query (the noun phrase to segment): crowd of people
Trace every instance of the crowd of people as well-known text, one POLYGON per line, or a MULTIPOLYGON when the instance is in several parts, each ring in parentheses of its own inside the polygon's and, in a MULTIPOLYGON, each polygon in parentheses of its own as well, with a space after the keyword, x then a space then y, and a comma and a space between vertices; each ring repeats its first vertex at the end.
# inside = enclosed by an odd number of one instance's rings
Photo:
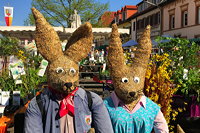
POLYGON ((90 64, 91 63, 98 64, 98 63, 102 64, 106 62, 107 51, 103 49, 99 50, 98 49, 90 51, 89 55, 88 56, 90 64))

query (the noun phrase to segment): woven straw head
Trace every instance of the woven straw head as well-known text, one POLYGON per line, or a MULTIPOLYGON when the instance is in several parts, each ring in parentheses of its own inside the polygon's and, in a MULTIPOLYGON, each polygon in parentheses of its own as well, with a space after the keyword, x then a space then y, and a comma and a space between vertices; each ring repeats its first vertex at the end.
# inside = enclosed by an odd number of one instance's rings
POLYGON ((118 31, 117 25, 113 23, 112 28, 112 30, 110 42, 109 46, 108 57, 109 66, 115 90, 115 92, 120 99, 126 104, 130 104, 138 98, 143 92, 144 83, 146 70, 151 50, 150 30, 150 26, 147 26, 142 36, 140 37, 138 47, 134 57, 132 66, 130 67, 125 64, 125 60, 123 52, 122 45, 118 31))
POLYGON ((72 35, 67 44, 66 47, 65 51, 62 51, 61 43, 59 38, 56 32, 52 26, 48 23, 44 17, 37 9, 33 8, 32 7, 32 12, 34 16, 36 25, 36 29, 35 38, 37 48, 39 52, 49 63, 47 70, 48 85, 55 89, 56 89, 63 92, 67 92, 66 89, 66 84, 68 84, 69 90, 72 91, 71 89, 78 85, 79 77, 79 73, 78 75, 79 69, 78 62, 85 58, 89 52, 91 48, 93 39, 92 28, 91 24, 87 22, 79 27, 72 35))

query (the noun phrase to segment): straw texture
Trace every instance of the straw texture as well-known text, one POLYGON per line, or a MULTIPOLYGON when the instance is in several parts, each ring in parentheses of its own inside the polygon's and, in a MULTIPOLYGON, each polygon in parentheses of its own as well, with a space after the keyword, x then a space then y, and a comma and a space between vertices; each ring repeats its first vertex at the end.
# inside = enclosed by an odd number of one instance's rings
POLYGON ((81 26, 73 33, 66 46, 66 49, 65 54, 70 58, 73 60, 78 62, 82 60, 82 58, 85 58, 89 52, 92 45, 93 38, 92 29, 92 25, 88 22, 85 23, 85 24, 81 26))
POLYGON ((151 51, 151 47, 150 32, 150 26, 147 26, 147 27, 144 32, 139 41, 136 56, 133 60, 134 63, 133 63, 131 67, 130 67, 125 64, 125 60, 123 52, 122 45, 118 31, 117 25, 113 23, 112 28, 112 30, 109 47, 108 58, 109 66, 116 94, 125 104, 127 104, 130 109, 134 108, 134 107, 139 99, 139 98, 143 93, 144 82, 146 70, 151 51))
POLYGON ((59 56, 63 56, 63 54, 61 46, 60 40, 56 32, 53 28, 46 20, 44 17, 37 9, 33 8, 32 7, 32 12, 35 19, 36 26, 35 39, 37 46, 37 48, 40 53, 44 58, 50 62, 56 60, 59 56))
POLYGON ((93 39, 92 31, 92 27, 90 23, 86 23, 81 26, 75 31, 70 39, 69 38, 68 44, 65 51, 62 51, 61 44, 58 36, 56 32, 53 28, 46 20, 42 14, 36 9, 32 7, 32 12, 34 16, 36 25, 36 31, 35 38, 37 47, 39 52, 45 59, 49 61, 49 64, 47 69, 47 73, 48 85, 52 87, 52 88, 64 93, 68 93, 68 91, 72 91, 79 83, 79 67, 78 62, 82 60, 82 59, 86 57, 91 48, 93 39), (72 83, 72 87, 70 89, 66 90, 66 86, 64 84, 67 83, 72 83))

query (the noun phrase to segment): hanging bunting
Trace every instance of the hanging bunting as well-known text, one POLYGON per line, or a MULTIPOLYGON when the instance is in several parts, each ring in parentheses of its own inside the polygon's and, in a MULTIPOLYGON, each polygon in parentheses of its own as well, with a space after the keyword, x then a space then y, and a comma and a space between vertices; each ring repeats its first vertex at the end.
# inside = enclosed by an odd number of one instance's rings
POLYGON ((13 13, 13 7, 4 7, 4 11, 6 24, 7 26, 11 26, 12 25, 13 13))

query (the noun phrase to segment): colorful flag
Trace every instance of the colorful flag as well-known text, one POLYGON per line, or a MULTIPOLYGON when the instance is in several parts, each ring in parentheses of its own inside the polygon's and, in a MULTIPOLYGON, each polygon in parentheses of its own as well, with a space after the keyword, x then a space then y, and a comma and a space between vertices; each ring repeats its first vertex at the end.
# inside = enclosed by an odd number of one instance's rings
POLYGON ((13 13, 13 7, 4 7, 4 11, 6 24, 7 26, 11 26, 12 25, 13 13))

